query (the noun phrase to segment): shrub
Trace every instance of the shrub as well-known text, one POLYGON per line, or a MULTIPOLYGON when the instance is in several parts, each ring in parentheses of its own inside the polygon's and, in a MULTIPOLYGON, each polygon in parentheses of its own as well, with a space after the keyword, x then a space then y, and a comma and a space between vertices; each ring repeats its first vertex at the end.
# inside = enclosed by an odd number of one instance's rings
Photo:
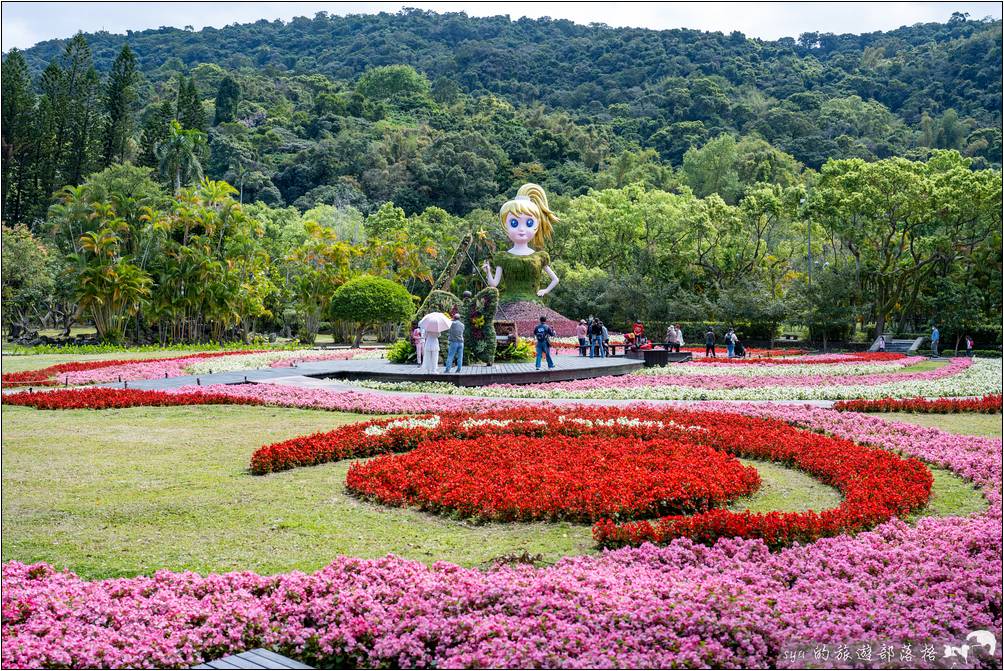
POLYGON ((414 346, 410 339, 400 339, 388 348, 386 355, 388 362, 396 364, 417 363, 417 354, 414 346))
POLYGON ((516 343, 511 342, 504 346, 499 348, 495 357, 495 361, 502 362, 527 362, 533 360, 535 356, 535 348, 532 340, 528 339, 517 339, 516 343))
POLYGON ((411 296, 403 286, 390 280, 370 275, 361 275, 345 283, 336 290, 332 298, 331 311, 334 318, 351 322, 356 325, 356 337, 353 347, 359 347, 365 329, 382 323, 399 323, 409 321, 414 313, 414 304, 411 296))
POLYGON ((487 287, 463 302, 463 316, 465 324, 465 359, 481 361, 492 366, 497 356, 496 332, 494 326, 494 320, 499 300, 499 293, 497 289, 492 287, 487 287))

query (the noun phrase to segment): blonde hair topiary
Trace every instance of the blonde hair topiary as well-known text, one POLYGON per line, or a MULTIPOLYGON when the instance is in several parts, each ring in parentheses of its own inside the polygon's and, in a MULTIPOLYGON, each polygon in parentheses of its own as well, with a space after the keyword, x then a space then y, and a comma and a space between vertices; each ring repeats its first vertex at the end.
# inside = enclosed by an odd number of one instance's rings
POLYGON ((535 247, 540 247, 552 238, 553 230, 553 224, 558 221, 557 216, 549 209, 546 194, 541 186, 531 183, 527 183, 520 187, 515 198, 504 203, 500 209, 499 218, 504 229, 506 225, 506 219, 509 214, 528 215, 534 216, 538 223, 537 229, 531 243, 535 247))

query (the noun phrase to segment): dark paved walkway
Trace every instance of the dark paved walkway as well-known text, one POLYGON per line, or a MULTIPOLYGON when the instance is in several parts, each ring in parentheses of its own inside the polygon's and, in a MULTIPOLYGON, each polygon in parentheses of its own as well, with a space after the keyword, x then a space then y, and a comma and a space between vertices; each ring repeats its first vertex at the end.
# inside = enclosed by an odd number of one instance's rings
POLYGON ((460 374, 450 373, 428 374, 409 364, 393 364, 383 359, 366 359, 331 361, 306 361, 292 367, 253 369, 205 375, 131 381, 126 383, 108 383, 97 386, 158 390, 167 390, 189 385, 260 383, 288 377, 331 378, 338 380, 371 380, 391 382, 448 382, 462 386, 480 386, 488 384, 522 384, 563 381, 626 374, 642 367, 642 362, 621 357, 592 358, 556 354, 553 358, 556 365, 555 369, 536 371, 533 363, 515 363, 497 364, 491 367, 480 365, 465 366, 460 374))

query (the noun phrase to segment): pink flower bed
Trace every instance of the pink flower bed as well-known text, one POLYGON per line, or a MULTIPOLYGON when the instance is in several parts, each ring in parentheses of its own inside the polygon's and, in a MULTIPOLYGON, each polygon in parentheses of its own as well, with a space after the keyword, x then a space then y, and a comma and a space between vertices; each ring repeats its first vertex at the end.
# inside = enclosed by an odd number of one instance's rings
MULTIPOLYGON (((795 406, 749 406, 741 412, 780 419, 861 442, 873 443, 938 463, 974 481, 991 503, 985 512, 969 517, 925 518, 914 526, 895 520, 853 537, 841 536, 771 553, 761 541, 721 540, 709 548, 683 538, 659 548, 650 545, 573 558, 539 569, 523 566, 484 571, 439 563, 429 566, 391 556, 374 561, 340 557, 313 575, 296 572, 269 577, 243 572, 207 576, 159 571, 153 576, 89 582, 47 566, 9 562, 3 566, 3 648, 5 665, 12 667, 182 667, 261 645, 316 665, 428 667, 802 667, 812 663, 812 646, 869 645, 914 646, 910 663, 895 659, 892 666, 925 667, 941 662, 944 645, 958 646, 971 630, 986 629, 1001 637, 1001 441, 961 436, 849 413, 795 406), (809 659, 792 659, 783 654, 790 645, 809 645, 809 659), (925 645, 936 645, 936 663, 920 657, 925 645)), ((978 668, 1000 668, 1000 648, 993 659, 971 648, 968 663, 978 668)))
POLYGON ((186 375, 185 369, 194 364, 211 359, 257 353, 261 350, 210 352, 162 359, 137 360, 94 369, 69 372, 58 375, 57 382, 72 385, 93 384, 109 382, 142 380, 186 375))
POLYGON ((769 376, 752 377, 716 375, 639 375, 607 376, 563 382, 522 385, 491 385, 491 389, 512 389, 516 390, 541 389, 552 391, 576 391, 596 389, 623 389, 678 386, 706 389, 732 389, 766 387, 821 387, 845 385, 874 385, 892 382, 907 382, 938 379, 957 375, 970 367, 973 360, 968 358, 955 358, 947 365, 936 369, 917 372, 895 372, 866 375, 849 375, 769 376))
POLYGON ((432 411, 472 411, 521 406, 530 402, 435 395, 408 395, 361 391, 335 391, 323 389, 312 389, 273 384, 245 384, 241 385, 190 385, 167 391, 167 393, 207 394, 212 395, 223 394, 238 398, 255 398, 268 405, 370 414, 420 414, 432 411))
POLYGON ((377 348, 360 348, 356 349, 337 350, 330 352, 320 352, 313 354, 296 356, 277 360, 269 365, 273 368, 283 368, 290 367, 296 364, 312 361, 324 361, 351 360, 365 353, 377 351, 377 348))

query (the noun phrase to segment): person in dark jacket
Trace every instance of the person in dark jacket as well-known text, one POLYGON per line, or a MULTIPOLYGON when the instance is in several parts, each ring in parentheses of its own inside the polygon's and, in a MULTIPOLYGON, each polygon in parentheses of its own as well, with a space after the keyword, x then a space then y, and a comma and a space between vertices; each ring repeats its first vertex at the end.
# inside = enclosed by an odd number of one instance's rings
POLYGON ((709 327, 705 335, 706 347, 706 357, 716 358, 715 343, 716 337, 713 328, 709 327))
POLYGON ((594 319, 590 327, 590 358, 598 357, 603 358, 605 355, 603 344, 603 326, 599 319, 594 319))
POLYGON ((536 370, 541 370, 542 355, 546 355, 548 369, 553 369, 555 366, 550 353, 550 338, 556 337, 555 331, 546 322, 546 316, 541 315, 540 318, 540 323, 535 327, 534 332, 536 343, 536 370))

